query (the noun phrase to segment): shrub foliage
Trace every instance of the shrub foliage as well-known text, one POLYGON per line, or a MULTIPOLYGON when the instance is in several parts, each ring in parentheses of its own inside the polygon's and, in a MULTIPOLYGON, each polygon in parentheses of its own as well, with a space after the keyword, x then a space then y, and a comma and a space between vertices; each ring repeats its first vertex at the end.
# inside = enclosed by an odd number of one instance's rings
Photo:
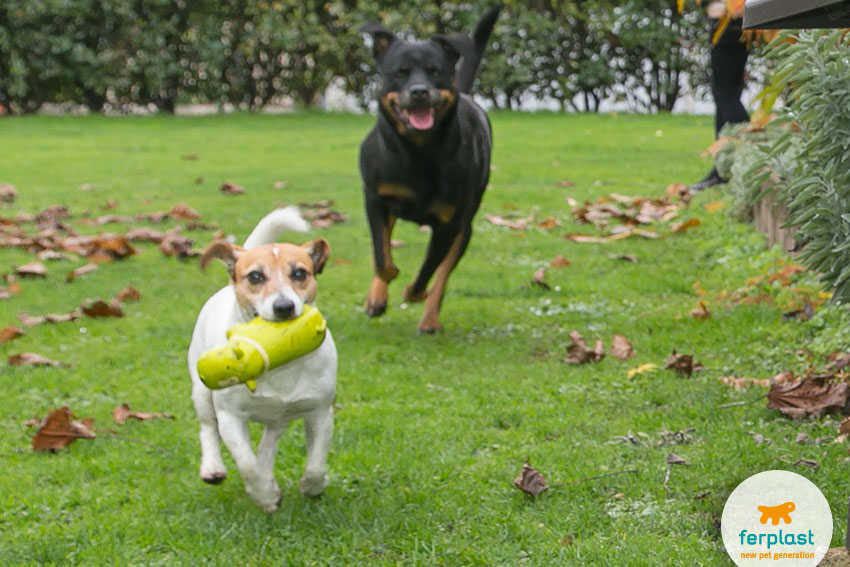
MULTIPOLYGON (((0 104, 13 113, 31 112, 46 102, 85 104, 96 111, 108 106, 119 109, 135 103, 171 112, 177 102, 229 103, 254 110, 282 96, 312 106, 332 81, 364 103, 369 99, 372 64, 358 29, 365 21, 378 18, 393 30, 406 30, 418 37, 470 29, 485 8, 497 0, 453 2, 442 0, 412 0, 402 3, 379 0, 219 0, 5 0, 0 3, 0 104)), ((517 108, 530 98, 554 100, 564 109, 596 111, 604 98, 615 96, 641 109, 670 110, 679 95, 686 76, 700 76, 708 36, 698 11, 679 17, 671 0, 504 0, 505 11, 496 28, 478 90, 498 107, 517 108)))

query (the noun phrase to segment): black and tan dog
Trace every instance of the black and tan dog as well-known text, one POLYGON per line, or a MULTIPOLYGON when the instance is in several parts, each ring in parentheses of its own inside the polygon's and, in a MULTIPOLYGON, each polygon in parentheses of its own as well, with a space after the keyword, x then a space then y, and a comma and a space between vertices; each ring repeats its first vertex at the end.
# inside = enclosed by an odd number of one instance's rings
POLYGON ((492 139, 489 121, 483 109, 468 96, 489 37, 501 8, 496 6, 486 12, 476 26, 472 38, 465 34, 437 35, 424 42, 406 42, 376 23, 367 24, 362 30, 373 37, 374 54, 381 77, 378 122, 361 146, 360 167, 364 184, 365 206, 372 238, 375 274, 368 295, 366 311, 371 318, 384 314, 387 302, 387 285, 399 274, 390 254, 390 238, 396 218, 432 227, 432 234, 425 260, 417 276, 404 290, 403 299, 410 302, 425 301, 424 313, 418 327, 420 333, 432 333, 440 329, 439 312, 448 277, 464 253, 471 237, 471 224, 489 179, 492 139), (436 276, 430 291, 426 287, 436 271, 436 276))

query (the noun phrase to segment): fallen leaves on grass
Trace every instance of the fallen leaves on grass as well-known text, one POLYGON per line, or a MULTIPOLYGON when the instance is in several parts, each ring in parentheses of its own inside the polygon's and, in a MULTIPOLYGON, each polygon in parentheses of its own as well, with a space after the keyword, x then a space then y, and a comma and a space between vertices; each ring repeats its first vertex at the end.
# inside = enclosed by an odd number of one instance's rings
POLYGON ((90 263, 85 265, 68 272, 66 275, 66 282, 70 282, 80 277, 81 276, 94 271, 98 269, 98 264, 90 263))
POLYGON ((72 321, 81 317, 81 311, 77 308, 76 310, 63 314, 49 314, 38 316, 32 316, 24 312, 18 314, 18 318, 24 326, 31 327, 45 323, 56 323, 72 321))
POLYGON ((129 419, 134 419, 142 421, 147 421, 155 419, 174 419, 173 415, 165 413, 157 413, 139 412, 131 410, 128 404, 124 403, 116 407, 112 412, 115 423, 120 425, 125 423, 129 419))
POLYGON ((180 259, 184 259, 192 256, 196 256, 200 255, 200 251, 192 249, 193 240, 189 238, 173 232, 168 232, 159 244, 160 251, 166 256, 174 256, 180 259))
POLYGON ((76 417, 66 405, 49 412, 41 422, 38 430, 32 440, 32 449, 38 451, 56 451, 69 445, 80 438, 89 439, 96 438, 93 428, 94 419, 86 418, 76 421, 76 417))
POLYGON ((535 271, 532 277, 531 283, 535 286, 540 287, 546 290, 551 290, 550 285, 546 281, 546 267, 542 267, 535 271))
POLYGON ((694 371, 704 370, 704 366, 700 363, 694 363, 692 355, 682 354, 678 354, 675 349, 665 362, 665 369, 672 369, 678 374, 683 377, 690 377, 694 371))
POLYGON ((178 203, 172 207, 168 214, 173 218, 177 220, 186 221, 197 220, 201 218, 201 214, 184 203, 178 203))
POLYGON ((7 287, 0 287, 0 300, 8 299, 15 295, 19 295, 22 291, 20 285, 15 282, 11 282, 7 287))
POLYGON ((131 241, 144 241, 158 244, 166 237, 166 233, 153 229, 145 227, 140 227, 129 230, 126 234, 126 238, 131 241))
POLYGON ((9 325, 0 330, 0 344, 9 342, 24 335, 26 332, 18 327, 9 325))
POLYGON ((80 308, 83 314, 89 317, 96 318, 108 318, 112 317, 119 318, 125 316, 118 301, 114 300, 107 302, 101 299, 86 301, 80 308))
POLYGON ((123 289, 117 294, 116 299, 120 304, 126 301, 137 301, 141 298, 141 294, 137 289, 132 286, 128 286, 123 289))
POLYGON ((570 188, 575 186, 576 185, 572 180, 568 179, 563 179, 555 184, 559 187, 566 188, 570 188))
POLYGON ((611 355, 621 360, 625 360, 635 356, 635 351, 631 343, 625 336, 618 334, 614 334, 611 350, 611 355))
POLYGON ((658 368, 658 365, 653 363, 646 363, 634 368, 628 370, 626 375, 628 379, 630 379, 639 374, 643 374, 655 372, 658 368))
POLYGON ((47 271, 44 265, 38 262, 32 262, 15 268, 14 273, 19 276, 24 277, 36 277, 47 278, 47 271))
POLYGON ((608 258, 614 260, 618 260, 627 261, 633 263, 638 263, 639 259, 635 255, 631 254, 607 254, 608 258))
POLYGON ((56 361, 45 357, 39 354, 31 352, 24 352, 8 357, 8 364, 12 366, 41 366, 64 367, 69 367, 68 364, 56 361))
POLYGON ((230 195, 237 195, 245 193, 245 188, 237 184, 230 182, 225 182, 220 186, 220 190, 223 194, 230 195))
POLYGON ((13 203, 17 197, 18 194, 16 189, 12 185, 6 184, 0 184, 0 202, 9 203, 13 203))
POLYGON ((704 207, 707 213, 713 214, 723 209, 727 204, 723 201, 717 201, 705 204, 704 207))
POLYGON ((827 413, 844 411, 848 409, 848 399, 850 399, 850 387, 846 384, 834 382, 832 374, 825 377, 814 376, 805 378, 799 381, 773 384, 767 395, 767 408, 777 410, 784 415, 797 419, 809 416, 819 417, 827 413))
POLYGON ((816 471, 821 467, 818 461, 811 459, 806 459, 802 458, 794 462, 792 466, 805 466, 810 468, 816 471))
POLYGON ((533 497, 537 496, 548 488, 548 484, 544 476, 530 465, 529 461, 526 460, 519 475, 514 480, 514 485, 523 492, 533 497))
POLYGON ((705 320, 711 318, 711 313, 703 301, 699 301, 699 306, 691 311, 690 314, 693 318, 705 320))
POLYGON ((670 452, 666 457, 666 463, 670 465, 682 465, 689 466, 690 462, 678 455, 672 452, 670 452))
POLYGON ((504 226, 512 230, 518 230, 516 231, 525 230, 528 226, 528 219, 518 219, 512 220, 499 215, 487 214, 489 215, 485 215, 485 219, 492 224, 498 226, 504 226))
POLYGON ((553 217, 548 218, 543 220, 544 221, 537 222, 535 226, 543 230, 551 230, 557 227, 557 226, 561 226, 561 222, 553 217))
POLYGON ((562 255, 558 254, 550 263, 550 267, 557 269, 569 267, 572 263, 562 255))
POLYGON ((753 385, 763 387, 767 387, 771 385, 770 379, 761 379, 745 377, 737 377, 729 375, 731 376, 723 376, 718 378, 718 382, 734 387, 735 390, 741 390, 753 385))
POLYGON ((587 345, 585 340, 578 332, 574 331, 569 334, 573 344, 567 348, 567 357, 562 360, 568 364, 582 364, 601 361, 605 356, 604 346, 601 340, 597 339, 594 348, 590 349, 587 345))
POLYGON ((288 182, 284 181, 277 181, 273 183, 272 182, 272 187, 279 190, 282 189, 288 188, 290 184, 288 182))
POLYGON ((685 221, 671 224, 671 232, 678 233, 682 233, 686 231, 691 228, 697 227, 701 225, 701 221, 696 218, 691 218, 685 221))
POLYGON ((347 216, 331 208, 333 201, 327 200, 314 203, 299 203, 299 207, 303 208, 302 215, 315 228, 326 228, 338 223, 348 222, 347 216), (319 205, 328 205, 323 207, 319 205))

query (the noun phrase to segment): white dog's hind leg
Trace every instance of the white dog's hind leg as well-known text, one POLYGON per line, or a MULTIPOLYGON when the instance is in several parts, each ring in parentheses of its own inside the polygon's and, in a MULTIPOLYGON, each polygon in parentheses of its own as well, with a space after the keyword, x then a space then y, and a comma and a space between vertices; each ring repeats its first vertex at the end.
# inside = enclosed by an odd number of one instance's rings
POLYGON ((320 409, 305 417, 305 428, 307 457, 305 471, 300 481, 299 488, 301 494, 309 496, 318 496, 324 491, 328 484, 327 469, 327 457, 333 432, 334 423, 332 406, 320 409))
POLYGON ((283 432, 285 428, 273 428, 266 426, 263 431, 262 436, 257 448, 257 455, 258 465, 266 474, 274 476, 274 466, 277 449, 277 443, 279 438, 283 432))
POLYGON ((271 471, 265 470, 252 450, 248 423, 226 412, 219 411, 218 415, 220 435, 228 448, 242 476, 246 491, 256 504, 268 512, 272 512, 277 509, 281 498, 281 494, 271 471))
POLYGON ((218 429, 218 424, 213 404, 212 391, 196 382, 193 386, 192 396, 200 424, 200 440, 202 456, 201 455, 200 476, 203 481, 212 484, 219 484, 226 478, 227 474, 222 458, 220 445, 221 441, 218 429))

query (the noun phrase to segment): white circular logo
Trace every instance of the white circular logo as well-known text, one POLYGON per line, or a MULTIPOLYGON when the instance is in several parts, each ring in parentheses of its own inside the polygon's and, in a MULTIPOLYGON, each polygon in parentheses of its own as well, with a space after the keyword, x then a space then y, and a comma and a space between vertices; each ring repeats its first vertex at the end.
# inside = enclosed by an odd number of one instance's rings
POLYGON ((831 510, 826 499, 818 487, 803 476, 787 471, 773 470, 759 473, 750 477, 737 486, 727 499, 721 519, 722 538, 726 549, 733 561, 740 567, 750 566, 781 565, 785 567, 814 566, 821 560, 829 548, 833 529, 831 510))

